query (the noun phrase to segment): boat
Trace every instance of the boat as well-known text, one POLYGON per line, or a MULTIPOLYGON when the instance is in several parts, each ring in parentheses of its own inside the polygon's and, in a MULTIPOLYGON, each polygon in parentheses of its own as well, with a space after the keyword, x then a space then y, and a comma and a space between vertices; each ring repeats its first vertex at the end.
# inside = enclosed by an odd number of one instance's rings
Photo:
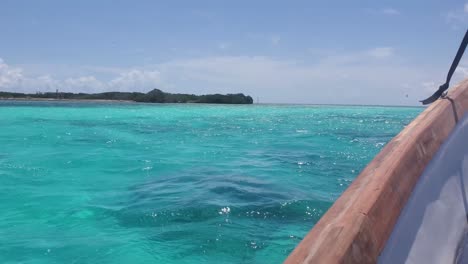
POLYGON ((393 263, 468 263, 468 201, 467 197, 468 183, 468 78, 448 90, 450 80, 468 43, 468 30, 447 75, 447 80, 434 95, 422 102, 431 104, 383 148, 379 154, 372 160, 303 239, 286 260, 286 264, 301 263, 393 263))

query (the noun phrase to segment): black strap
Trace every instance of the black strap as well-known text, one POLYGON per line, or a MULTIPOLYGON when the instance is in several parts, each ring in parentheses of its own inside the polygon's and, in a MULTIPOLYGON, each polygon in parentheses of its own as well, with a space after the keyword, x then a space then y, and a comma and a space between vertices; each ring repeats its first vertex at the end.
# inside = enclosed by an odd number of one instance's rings
POLYGON ((428 98, 424 100, 420 101, 424 105, 432 103, 438 99, 449 87, 449 84, 453 74, 455 71, 459 63, 468 44, 468 30, 467 30, 459 48, 450 68, 450 69, 447 75, 446 82, 440 86, 438 90, 431 96, 428 98))

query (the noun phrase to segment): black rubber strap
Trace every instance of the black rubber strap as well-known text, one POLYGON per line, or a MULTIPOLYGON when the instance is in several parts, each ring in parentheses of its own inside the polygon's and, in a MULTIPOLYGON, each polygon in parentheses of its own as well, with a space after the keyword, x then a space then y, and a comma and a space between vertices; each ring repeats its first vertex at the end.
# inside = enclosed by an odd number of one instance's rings
POLYGON ((459 48, 450 68, 450 69, 447 75, 446 82, 440 86, 438 90, 431 96, 428 98, 424 100, 420 101, 424 105, 432 103, 438 99, 449 87, 449 84, 452 77, 459 63, 468 44, 468 30, 467 30, 459 48))

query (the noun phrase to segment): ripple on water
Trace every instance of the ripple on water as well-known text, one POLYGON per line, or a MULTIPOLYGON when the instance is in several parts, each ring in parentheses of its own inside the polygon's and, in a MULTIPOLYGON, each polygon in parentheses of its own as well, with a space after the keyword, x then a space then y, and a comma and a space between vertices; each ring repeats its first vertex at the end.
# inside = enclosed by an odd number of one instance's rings
POLYGON ((0 102, 2 126, 0 133, 0 208, 4 213, 0 217, 0 262, 69 263, 256 263, 276 263, 281 262, 379 149, 418 113, 421 109, 391 108, 307 106, 245 106, 109 104, 23 103, 17 104, 0 102))
POLYGON ((128 198, 120 203, 121 209, 107 211, 122 225, 128 227, 164 227, 186 223, 209 222, 216 227, 216 223, 224 223, 227 216, 233 222, 249 219, 260 219, 264 221, 272 221, 289 222, 309 220, 315 221, 332 202, 328 200, 291 200, 295 195, 288 196, 286 192, 282 191, 280 186, 252 177, 231 175, 227 176, 219 175, 215 176, 211 175, 205 177, 201 176, 182 176, 160 177, 134 186, 129 189, 128 198))

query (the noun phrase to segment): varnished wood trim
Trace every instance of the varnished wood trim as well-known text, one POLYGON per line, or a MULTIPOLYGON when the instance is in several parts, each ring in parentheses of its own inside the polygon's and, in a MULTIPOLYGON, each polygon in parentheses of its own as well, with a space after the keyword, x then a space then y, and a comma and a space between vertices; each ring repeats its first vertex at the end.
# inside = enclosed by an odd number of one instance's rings
POLYGON ((450 90, 449 95, 451 100, 443 99, 438 100, 426 109, 383 148, 381 152, 374 158, 299 244, 286 260, 286 264, 299 263, 375 263, 386 242, 389 237, 398 218, 417 181, 428 163, 455 126, 457 116, 461 118, 468 110, 468 78, 450 90))

